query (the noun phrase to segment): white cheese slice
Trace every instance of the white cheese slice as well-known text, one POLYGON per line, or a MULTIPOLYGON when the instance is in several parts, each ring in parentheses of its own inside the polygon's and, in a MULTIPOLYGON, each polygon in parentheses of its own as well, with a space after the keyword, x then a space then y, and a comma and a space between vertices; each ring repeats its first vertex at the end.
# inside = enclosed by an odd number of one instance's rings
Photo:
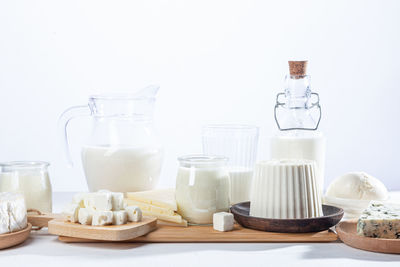
POLYGON ((180 214, 175 213, 172 215, 161 214, 151 211, 144 210, 142 211, 143 215, 144 215, 156 217, 158 219, 169 222, 180 224, 182 223, 183 219, 180 214))
POLYGON ((113 211, 113 225, 119 225, 126 224, 128 221, 128 212, 125 210, 120 210, 116 211, 113 211))
POLYGON ((146 203, 163 208, 168 209, 175 211, 177 211, 177 206, 175 198, 175 191, 174 187, 169 189, 162 189, 146 191, 136 192, 129 192, 126 194, 128 199, 136 200, 137 201, 146 203))
POLYGON ((94 212, 93 210, 92 224, 93 226, 97 226, 110 225, 113 223, 113 212, 111 211, 101 211, 95 210, 94 212))
POLYGON ((156 206, 151 204, 130 199, 125 199, 127 206, 138 206, 143 211, 147 211, 151 212, 155 214, 161 214, 174 216, 175 212, 174 210, 156 206))

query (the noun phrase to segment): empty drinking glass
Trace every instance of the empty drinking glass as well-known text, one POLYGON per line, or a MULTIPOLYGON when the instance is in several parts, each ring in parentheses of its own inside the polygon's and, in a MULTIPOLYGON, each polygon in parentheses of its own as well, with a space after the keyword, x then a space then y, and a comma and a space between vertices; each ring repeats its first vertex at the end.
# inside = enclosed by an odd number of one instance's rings
POLYGON ((202 135, 203 147, 203 153, 207 155, 221 155, 227 157, 229 160, 227 164, 230 178, 230 201, 232 205, 240 202, 249 201, 250 197, 249 197, 254 166, 256 160, 259 131, 259 127, 248 125, 241 125, 219 124, 217 125, 208 125, 203 127, 202 135))

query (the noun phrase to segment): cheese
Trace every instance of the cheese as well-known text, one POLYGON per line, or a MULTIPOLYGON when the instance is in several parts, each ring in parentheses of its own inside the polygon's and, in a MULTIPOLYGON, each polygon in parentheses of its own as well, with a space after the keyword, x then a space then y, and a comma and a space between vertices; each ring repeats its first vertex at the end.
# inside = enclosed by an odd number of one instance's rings
POLYGON ((169 215, 156 213, 151 211, 143 210, 143 215, 156 217, 158 219, 166 221, 181 224, 183 220, 182 216, 176 213, 173 214, 175 215, 169 215))
POLYGON ((379 202, 373 201, 366 210, 364 210, 359 219, 357 225, 357 234, 363 236, 379 238, 400 239, 400 205, 392 204, 386 204, 379 202))
POLYGON ((187 221, 184 219, 183 218, 181 223, 175 223, 162 220, 159 220, 157 221, 157 225, 174 226, 183 227, 187 227, 188 225, 187 221))
POLYGON ((149 204, 162 208, 169 209, 167 210, 177 211, 177 206, 175 198, 175 189, 171 188, 169 189, 162 189, 146 191, 138 192, 129 192, 126 194, 128 199, 130 199, 149 204))
POLYGON ((83 208, 84 206, 85 208, 84 203, 84 198, 90 193, 78 193, 73 196, 72 204, 73 203, 79 204, 79 206, 83 208))
POLYGON ((139 206, 142 211, 146 211, 151 212, 155 214, 161 214, 174 216, 175 212, 174 210, 156 206, 151 204, 146 203, 130 199, 125 199, 126 204, 129 206, 139 206))
POLYGON ((128 212, 125 210, 120 210, 116 211, 113 211, 113 225, 119 225, 126 224, 128 220, 128 212))
POLYGON ((115 211, 123 210, 124 208, 124 194, 122 193, 117 192, 113 192, 111 193, 112 197, 112 210, 115 211))
POLYGON ((127 211, 128 216, 128 220, 132 222, 138 222, 142 220, 142 212, 140 208, 136 206, 128 206, 124 209, 127 211))
POLYGON ((113 193, 107 192, 98 192, 94 193, 88 194, 84 197, 84 207, 89 208, 100 211, 111 211, 113 207, 112 194, 113 193))
POLYGON ((0 234, 2 234, 21 230, 26 228, 27 224, 27 213, 24 198, 22 195, 15 193, 4 192, 6 193, 0 193, 0 234))
POLYGON ((213 214, 213 227, 215 230, 224 232, 225 231, 229 231, 233 230, 234 226, 234 219, 233 214, 226 212, 219 212, 213 214))
POLYGON ((79 221, 79 210, 81 207, 79 203, 71 203, 66 206, 67 207, 63 210, 62 214, 65 218, 66 220, 74 223, 79 221))
POLYGON ((90 208, 80 208, 78 214, 78 222, 81 224, 87 225, 91 225, 92 223, 92 216, 93 218, 92 211, 88 209, 90 208))
POLYGON ((94 210, 93 213, 92 221, 92 225, 95 226, 111 225, 113 222, 113 212, 111 211, 102 211, 94 210))

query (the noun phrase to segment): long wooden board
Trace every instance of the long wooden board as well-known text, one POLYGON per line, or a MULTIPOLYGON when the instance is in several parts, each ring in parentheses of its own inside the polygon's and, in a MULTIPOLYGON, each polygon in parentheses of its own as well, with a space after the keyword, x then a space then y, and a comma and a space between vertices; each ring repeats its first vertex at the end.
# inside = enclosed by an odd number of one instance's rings
MULTIPOLYGON (((314 233, 277 233, 260 231, 244 228, 236 224, 233 231, 225 232, 220 232, 213 229, 212 226, 192 226, 186 227, 164 226, 158 226, 156 230, 147 234, 125 242, 152 243, 171 243, 208 242, 232 243, 273 242, 329 242, 336 241, 338 238, 334 232, 330 231, 326 231, 314 233)), ((74 243, 97 242, 105 242, 98 240, 92 240, 77 238, 62 236, 58 239, 64 242, 74 243)))

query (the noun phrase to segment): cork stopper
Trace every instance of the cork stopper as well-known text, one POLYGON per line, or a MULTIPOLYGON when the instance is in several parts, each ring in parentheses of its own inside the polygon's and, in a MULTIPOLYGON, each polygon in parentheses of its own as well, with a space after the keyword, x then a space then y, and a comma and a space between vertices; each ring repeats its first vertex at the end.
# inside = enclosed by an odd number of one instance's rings
POLYGON ((289 61, 289 65, 290 75, 293 76, 297 76, 301 77, 306 75, 307 69, 307 65, 308 61, 289 61))

